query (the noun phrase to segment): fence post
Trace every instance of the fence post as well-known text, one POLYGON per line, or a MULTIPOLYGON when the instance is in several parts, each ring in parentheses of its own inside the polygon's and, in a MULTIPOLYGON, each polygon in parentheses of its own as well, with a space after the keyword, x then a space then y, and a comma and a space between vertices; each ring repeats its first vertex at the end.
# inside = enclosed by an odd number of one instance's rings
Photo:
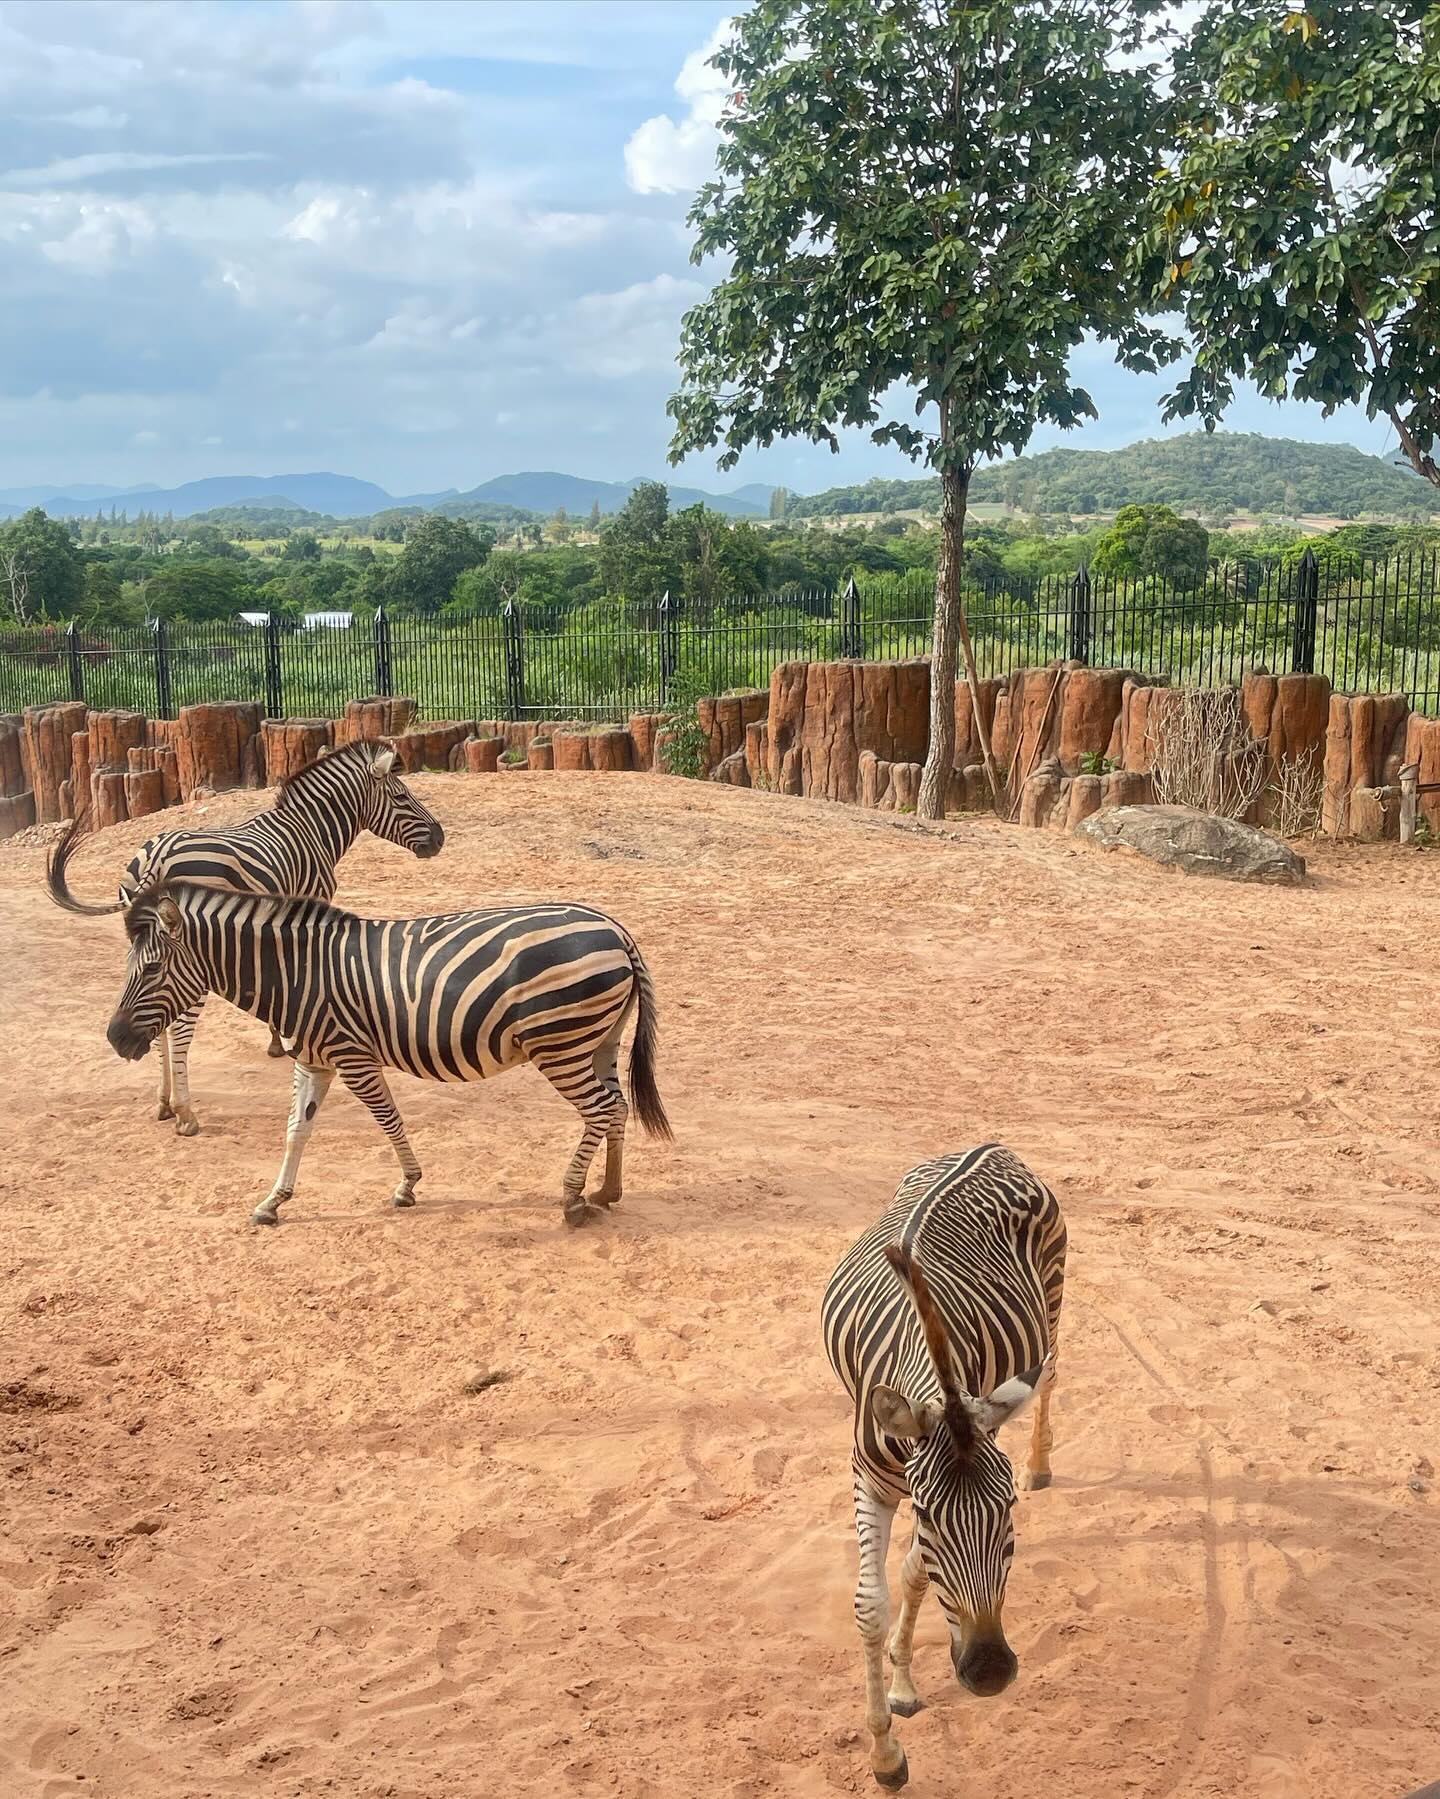
POLYGON ((852 573, 841 593, 839 654, 842 659, 861 659, 864 655, 864 647, 860 625, 860 596, 856 582, 852 573))
POLYGON ((280 654, 279 616, 273 610, 268 613, 265 630, 266 713, 271 718, 283 718, 283 696, 280 654))
POLYGON ((1091 640, 1091 587, 1088 567, 1082 563, 1070 585, 1069 659, 1084 664, 1089 662, 1091 640))
POLYGON ((524 658, 523 647, 523 623, 519 607, 513 596, 506 600, 503 610, 505 663, 508 719, 512 722, 519 722, 523 717, 525 705, 524 658))
POLYGON ((1292 655, 1292 673, 1313 673, 1318 625, 1319 583, 1319 566, 1312 547, 1307 549, 1299 565, 1299 586, 1296 598, 1292 655))
POLYGON ((168 719, 173 716, 172 694, 168 653, 168 639, 166 622, 163 617, 157 617, 152 623, 154 648, 157 718, 168 719))
POLYGON ((66 637, 70 690, 72 700, 84 702, 85 698, 83 667, 77 622, 73 618, 67 628, 66 637))
POLYGON ((388 697, 392 692, 392 681, 390 631, 388 618, 382 605, 376 608, 374 620, 375 685, 377 696, 388 697))
POLYGON ((675 671, 678 661, 678 644, 675 637, 675 610, 668 588, 664 593, 659 605, 660 695, 662 706, 668 701, 669 682, 675 671))

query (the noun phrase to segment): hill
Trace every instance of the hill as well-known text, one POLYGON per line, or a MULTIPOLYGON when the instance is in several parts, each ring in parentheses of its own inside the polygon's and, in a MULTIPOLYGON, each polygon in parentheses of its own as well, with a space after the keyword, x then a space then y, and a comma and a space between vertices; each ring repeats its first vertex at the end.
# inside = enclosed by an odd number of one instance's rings
MULTIPOLYGON (((571 518, 583 518, 597 502, 603 516, 619 511, 643 477, 613 483, 590 480, 553 472, 524 472, 490 480, 446 503, 451 506, 460 501, 479 501, 502 504, 549 516, 562 506, 571 518)), ((699 504, 732 517, 762 517, 768 512, 768 498, 764 505, 738 494, 720 495, 668 484, 672 511, 699 504)))
MULTIPOLYGON (((1367 515, 1412 519, 1440 514, 1440 492, 1407 470, 1349 445, 1301 442, 1252 434, 1199 432, 1140 442, 1112 452, 1059 448, 977 471, 970 488, 972 502, 1013 504, 1030 513, 1112 513, 1128 503, 1165 503, 1182 512, 1215 515, 1239 513, 1352 518, 1367 515)), ((933 478, 875 481, 791 501, 788 518, 939 508, 939 482, 933 478)))
MULTIPOLYGON (((339 520, 362 519, 387 511, 439 511, 455 516, 509 521, 531 515, 549 517, 562 505, 573 519, 582 520, 597 502, 604 516, 619 511, 642 478, 610 483, 550 472, 529 472, 495 478, 465 492, 454 489, 396 498, 374 483, 331 473, 203 478, 174 487, 97 488, 93 485, 0 490, 0 520, 16 516, 37 503, 52 517, 94 517, 97 511, 115 510, 133 517, 143 512, 186 518, 229 506, 291 507, 339 520)), ((727 496, 684 487, 669 486, 672 510, 700 504, 732 517, 767 517, 770 489, 758 485, 727 496)))

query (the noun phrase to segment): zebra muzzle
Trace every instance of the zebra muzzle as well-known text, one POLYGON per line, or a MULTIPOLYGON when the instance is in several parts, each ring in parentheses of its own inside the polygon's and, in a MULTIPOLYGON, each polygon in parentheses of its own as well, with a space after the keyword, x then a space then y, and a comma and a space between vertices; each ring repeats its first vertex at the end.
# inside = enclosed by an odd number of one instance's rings
POLYGON ((109 1044, 122 1059, 137 1060, 149 1052, 152 1038, 139 1030, 122 1014, 117 1013, 112 1019, 106 1033, 109 1044))

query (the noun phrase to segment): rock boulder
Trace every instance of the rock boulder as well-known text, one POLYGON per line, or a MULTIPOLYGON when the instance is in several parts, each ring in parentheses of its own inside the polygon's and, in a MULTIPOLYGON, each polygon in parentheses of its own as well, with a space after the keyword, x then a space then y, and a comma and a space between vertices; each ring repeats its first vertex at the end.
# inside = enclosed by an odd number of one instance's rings
POLYGON ((1075 834, 1108 848, 1125 848, 1154 861, 1186 872, 1240 881, 1300 885, 1305 879, 1305 861, 1279 839, 1260 829, 1225 818, 1169 806, 1124 806, 1098 812, 1080 823, 1075 834))

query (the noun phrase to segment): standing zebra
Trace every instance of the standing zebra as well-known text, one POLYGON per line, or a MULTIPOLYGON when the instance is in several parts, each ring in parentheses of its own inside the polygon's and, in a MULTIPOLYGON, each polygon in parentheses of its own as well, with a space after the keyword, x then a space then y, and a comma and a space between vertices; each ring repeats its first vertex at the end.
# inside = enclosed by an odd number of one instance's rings
POLYGON ((989 1145, 924 1163, 905 1176, 889 1209, 841 1260, 825 1292, 822 1316, 828 1359, 854 1402, 853 1485, 861 1564, 854 1608, 865 1651, 867 1724, 872 1735, 871 1768, 880 1786, 897 1791, 909 1779, 906 1758, 892 1731, 891 1713, 909 1717, 922 1705, 910 1677, 914 1626, 928 1579, 948 1623, 955 1676, 974 1694, 991 1697, 1009 1684, 1019 1665, 1004 1636, 1001 1614, 1013 1543, 1014 1474, 994 1434, 1040 1391, 1030 1452, 1029 1486, 1050 1484, 1049 1400, 1054 1381, 1066 1246, 1065 1227, 1056 1198, 1009 1150, 989 1145), (902 1609, 888 1644, 894 1679, 887 1700, 881 1654, 890 1612, 885 1563, 896 1507, 910 1497, 915 1531, 902 1570, 902 1609))
MULTIPOLYGON (((318 901, 248 894, 167 879, 138 893, 124 914, 130 945, 125 989, 106 1036, 120 1056, 138 1060, 162 1031, 213 991, 267 1022, 296 1062, 285 1158, 275 1187, 253 1214, 254 1223, 278 1224, 278 1206, 292 1195, 300 1160, 316 1114, 336 1075, 365 1104, 394 1147, 402 1175, 392 1203, 411 1207, 420 1171, 382 1071, 386 1067, 445 1082, 477 1081, 530 1061, 581 1114, 585 1130, 562 1183, 564 1216, 574 1226, 621 1199, 626 1106, 616 1071, 621 1032, 638 1001, 638 1021, 629 1067, 631 1101, 650 1135, 672 1134, 655 1082, 656 1010, 650 974, 630 934, 599 912, 564 904, 489 909, 401 920, 364 919, 318 901), (589 1204, 584 1197, 585 1178, 602 1137, 606 1143, 604 1183, 589 1204)), ((64 868, 76 839, 73 825, 50 854, 49 889, 60 904, 70 905, 64 868)))
MULTIPOLYGON (((289 777, 279 788, 272 808, 228 831, 175 830, 149 840, 134 856, 121 879, 118 903, 91 906, 69 899, 70 909, 96 915, 125 910, 138 894, 166 881, 197 881, 241 891, 330 899, 336 887, 336 865, 363 831, 368 831, 425 859, 438 854, 445 837, 437 820, 394 772, 395 751, 366 741, 321 756, 289 777)), ((203 1003, 203 996, 164 1030, 157 1116, 163 1121, 174 1117, 179 1136, 193 1137, 200 1129, 188 1092, 188 1055, 203 1003)), ((268 1053, 276 1058, 287 1053, 273 1029, 268 1053)))

